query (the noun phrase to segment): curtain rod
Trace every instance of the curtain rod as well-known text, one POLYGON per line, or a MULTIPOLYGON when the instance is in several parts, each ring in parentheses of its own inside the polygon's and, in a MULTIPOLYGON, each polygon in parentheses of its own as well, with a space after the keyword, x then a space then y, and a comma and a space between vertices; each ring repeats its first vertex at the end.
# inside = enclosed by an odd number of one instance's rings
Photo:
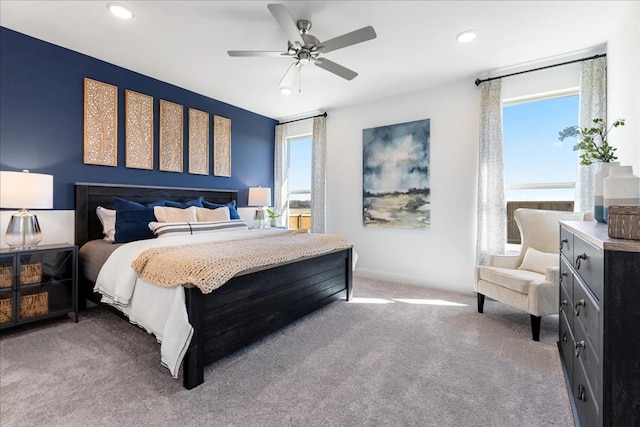
POLYGON ((280 122, 279 125, 286 124, 299 121, 310 119, 318 117, 327 117, 327 113, 325 111, 325 113, 317 115, 304 118, 297 119, 284 122, 280 122))
POLYGON ((499 76, 483 79, 476 79, 474 84, 478 87, 481 83, 498 79, 531 72, 555 67, 583 61, 591 60, 606 56, 606 54, 599 54, 592 56, 565 62, 546 66, 541 67, 533 69, 527 70, 499 76))

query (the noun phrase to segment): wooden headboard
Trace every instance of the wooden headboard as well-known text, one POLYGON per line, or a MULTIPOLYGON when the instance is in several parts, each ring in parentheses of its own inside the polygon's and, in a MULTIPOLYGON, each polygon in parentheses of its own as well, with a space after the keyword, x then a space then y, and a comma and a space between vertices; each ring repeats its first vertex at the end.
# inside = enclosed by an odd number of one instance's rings
POLYGON ((220 190, 193 188, 165 187, 157 186, 141 186, 117 184, 83 183, 75 183, 75 242, 79 247, 90 240, 103 238, 102 226, 96 212, 98 206, 114 210, 114 196, 144 204, 150 203, 160 200, 168 200, 183 202, 196 199, 202 195, 206 201, 216 203, 226 203, 233 200, 237 201, 237 190, 220 190))

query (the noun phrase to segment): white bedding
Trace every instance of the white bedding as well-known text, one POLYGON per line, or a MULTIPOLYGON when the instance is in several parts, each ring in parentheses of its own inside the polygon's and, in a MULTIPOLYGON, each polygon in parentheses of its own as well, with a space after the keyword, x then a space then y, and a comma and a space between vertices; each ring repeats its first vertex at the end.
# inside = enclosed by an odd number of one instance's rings
POLYGON ((138 278, 130 264, 145 250, 150 248, 225 240, 236 240, 259 234, 283 233, 287 230, 273 228, 256 230, 226 230, 208 234, 178 236, 137 241, 122 245, 111 254, 99 272, 94 290, 102 294, 102 301, 116 307, 128 317, 131 323, 137 324, 156 336, 161 345, 161 363, 169 369, 173 377, 177 378, 180 365, 193 335, 193 329, 189 322, 186 310, 184 288, 180 286, 173 288, 160 287, 138 278))

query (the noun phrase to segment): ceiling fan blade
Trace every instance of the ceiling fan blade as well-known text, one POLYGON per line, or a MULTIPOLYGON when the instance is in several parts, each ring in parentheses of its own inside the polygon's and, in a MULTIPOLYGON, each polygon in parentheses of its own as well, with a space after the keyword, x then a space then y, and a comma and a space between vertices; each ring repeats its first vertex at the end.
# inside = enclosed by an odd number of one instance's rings
POLYGON ((319 67, 337 75, 347 80, 351 80, 359 74, 347 68, 325 58, 319 58, 317 59, 313 59, 313 62, 319 67))
POLYGON ((287 87, 291 88, 294 82, 295 82, 295 78, 298 74, 300 70, 301 66, 300 62, 298 61, 291 64, 287 71, 280 82, 280 87, 287 87))
POLYGON ((290 42, 300 41, 304 46, 304 41, 299 31, 296 23, 293 19, 285 5, 277 4, 269 4, 267 7, 271 13, 278 23, 290 42))
POLYGON ((326 53, 342 48, 356 44, 376 38, 377 36, 372 26, 368 26, 342 35, 321 43, 319 49, 321 52, 326 53))
POLYGON ((232 57, 289 57, 293 56, 286 52, 268 51, 227 51, 228 55, 232 57))

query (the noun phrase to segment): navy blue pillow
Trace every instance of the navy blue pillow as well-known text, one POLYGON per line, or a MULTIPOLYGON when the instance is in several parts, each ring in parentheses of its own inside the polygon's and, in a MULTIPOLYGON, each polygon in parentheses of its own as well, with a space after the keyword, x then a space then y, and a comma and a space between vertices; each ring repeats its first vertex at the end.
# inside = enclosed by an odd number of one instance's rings
POLYGON ((153 206, 163 206, 157 202, 153 203, 146 206, 136 202, 114 197, 116 214, 115 235, 115 243, 125 243, 133 241, 147 239, 155 237, 152 231, 148 228, 148 223, 156 220, 154 213, 153 206))
POLYGON ((200 207, 204 207, 203 204, 204 197, 202 196, 197 199, 185 202, 184 203, 167 200, 163 200, 163 206, 178 208, 187 208, 193 206, 200 207))
POLYGON ((211 203, 213 202, 203 201, 202 203, 204 208, 214 209, 222 207, 226 207, 225 206, 229 208, 230 218, 232 220, 237 219, 241 219, 236 209, 236 202, 237 201, 233 200, 225 204, 211 203))

